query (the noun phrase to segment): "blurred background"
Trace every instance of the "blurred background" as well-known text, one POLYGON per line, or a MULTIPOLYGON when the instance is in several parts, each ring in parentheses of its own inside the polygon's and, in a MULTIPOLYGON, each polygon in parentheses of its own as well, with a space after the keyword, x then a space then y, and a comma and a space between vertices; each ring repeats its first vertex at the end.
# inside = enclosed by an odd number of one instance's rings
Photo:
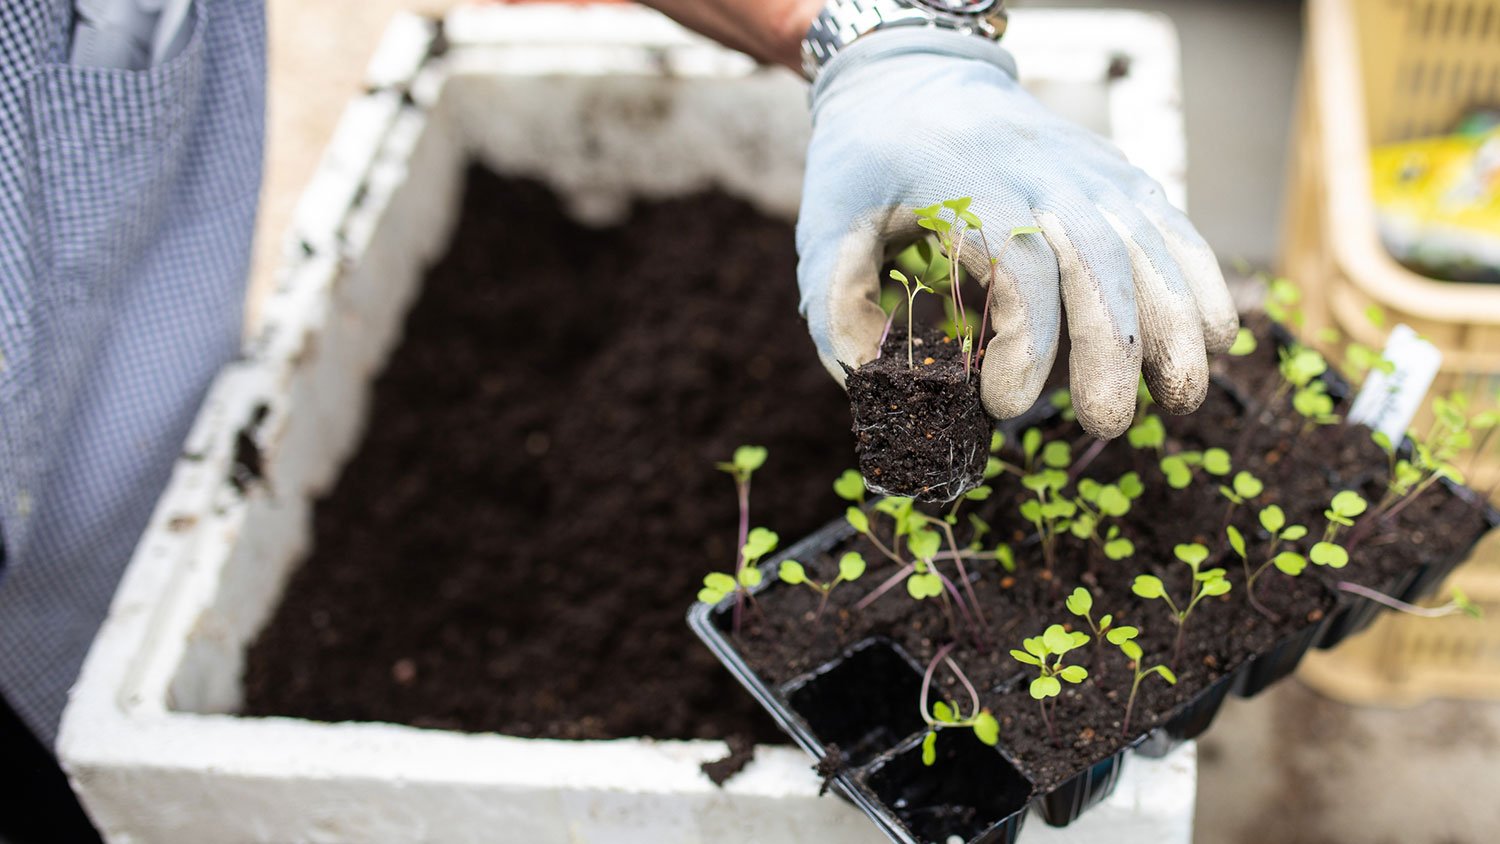
MULTIPOLYGON (((1422 648, 1388 630, 1362 636, 1366 652, 1322 657, 1307 683, 1291 681, 1253 701, 1231 700, 1212 732, 1202 742, 1196 831, 1199 842, 1471 844, 1500 840, 1500 704, 1489 701, 1499 656, 1493 639, 1454 646, 1470 667, 1434 680, 1399 660, 1423 658, 1422 648)), ((1177 27, 1181 43, 1190 212, 1233 276, 1242 305, 1259 295, 1254 271, 1289 266, 1286 232, 1308 234, 1317 220, 1288 216, 1290 183, 1305 191, 1288 153, 1309 140, 1295 120, 1307 9, 1292 0, 1157 0, 1112 4, 1167 14, 1177 27)), ((438 14, 453 4, 441 0, 366 0, 356 6, 327 0, 270 0, 270 133, 251 302, 267 287, 292 207, 313 170, 345 103, 357 90, 370 53, 393 13, 401 10, 438 14)), ((1451 336, 1480 349, 1497 339, 1467 328, 1451 336)), ((1097 0, 1051 0, 1012 5, 1099 7, 1097 0)), ((1383 0, 1362 5, 1422 10, 1416 0, 1383 0)), ((1302 254, 1305 266, 1328 266, 1328 256, 1302 254)))

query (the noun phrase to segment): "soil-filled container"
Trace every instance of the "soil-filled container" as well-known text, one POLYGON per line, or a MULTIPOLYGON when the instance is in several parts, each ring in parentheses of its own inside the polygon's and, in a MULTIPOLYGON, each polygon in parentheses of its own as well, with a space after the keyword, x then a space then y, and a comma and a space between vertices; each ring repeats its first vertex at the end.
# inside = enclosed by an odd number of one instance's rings
MULTIPOLYGON (((926 835, 911 825, 962 814, 946 803, 914 804, 969 776, 962 766, 1002 758, 1034 787, 1033 806, 1050 825, 1068 825, 1109 793, 1131 752, 1157 758, 1208 730, 1228 695, 1253 696, 1293 672, 1309 648, 1351 634, 1384 607, 1337 589, 1345 580, 1400 596, 1464 559, 1484 533, 1500 523, 1472 492, 1438 483, 1400 512, 1370 511, 1380 543, 1352 543, 1348 565, 1271 566, 1276 551, 1310 547, 1275 523, 1309 527, 1323 536, 1331 496, 1348 491, 1374 502, 1384 489, 1387 458, 1363 427, 1310 423, 1271 404, 1290 398, 1275 379, 1286 334, 1260 316, 1248 322, 1263 340, 1258 352, 1219 362, 1209 397, 1198 414, 1164 419, 1145 409, 1130 437, 1101 447, 1080 446, 1064 401, 1052 396, 1022 418, 1005 424, 990 456, 985 493, 927 516, 905 498, 864 501, 818 533, 764 564, 742 629, 732 619, 737 596, 691 610, 689 624, 736 676, 895 841, 926 835), (1120 519, 1079 545, 1051 556, 1024 505, 1036 490, 1013 475, 1036 476, 1045 465, 1078 487, 1077 512, 1104 513, 1097 490, 1085 494, 1080 478, 1126 491, 1141 519, 1120 519), (1081 669, 1048 692, 1030 684, 1032 635, 1052 625, 1085 643, 1049 652, 1081 669), (824 597, 778 579, 780 561, 792 558, 816 582, 848 553, 870 561, 870 584, 841 583, 824 597), (808 676, 818 678, 818 696, 850 712, 878 713, 878 724, 799 714, 791 695, 806 700, 808 676), (994 750, 940 721, 952 714, 982 710, 1000 725, 994 750), (939 739, 970 738, 973 750, 917 766, 908 761, 934 727, 939 739), (909 783, 897 793, 868 789, 871 763, 928 776, 927 788, 909 783), (1228 586, 1199 596, 1180 636, 1159 595, 1178 596, 1182 606, 1212 579, 1228 586), (1197 454, 1184 484, 1170 482, 1162 457, 1197 454), (1119 641, 1097 636, 1105 624, 1137 629, 1123 640, 1138 645, 1134 658, 1119 641), (1238 527, 1246 552, 1244 566, 1224 539, 1226 524, 1238 527), (928 524, 944 541, 924 551, 914 536, 928 524), (928 572, 949 573, 933 591, 908 581, 928 572), (1131 553, 1105 552, 1105 538, 1132 542, 1131 553), (919 700, 940 700, 947 708, 929 720, 919 700), (1170 665, 1171 684, 1151 673, 1153 665, 1170 665), (1238 452, 1202 458, 1223 443, 1238 452), (1256 600, 1243 596, 1253 574, 1256 600), (1090 599, 1075 606, 1076 588, 1090 599), (884 540, 877 522, 895 531, 884 540), (1253 473, 1255 485, 1233 473, 1253 473), (1139 589, 1143 575, 1157 585, 1139 589)), ((1335 375, 1326 375, 1322 388, 1338 408, 1353 392, 1335 375)), ((966 842, 983 833, 978 825, 954 831, 966 842)))

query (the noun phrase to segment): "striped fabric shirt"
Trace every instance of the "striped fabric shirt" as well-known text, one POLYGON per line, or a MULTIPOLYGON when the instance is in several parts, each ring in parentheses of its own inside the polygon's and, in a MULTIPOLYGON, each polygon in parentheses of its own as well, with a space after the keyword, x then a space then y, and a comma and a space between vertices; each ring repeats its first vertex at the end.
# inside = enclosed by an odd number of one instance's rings
POLYGON ((262 0, 194 0, 191 42, 176 58, 144 71, 69 66, 67 59, 72 0, 3 0, 0 4, 0 537, 0 691, 43 741, 53 741, 66 696, 178 451, 200 398, 217 368, 236 355, 262 157, 265 35, 262 0))

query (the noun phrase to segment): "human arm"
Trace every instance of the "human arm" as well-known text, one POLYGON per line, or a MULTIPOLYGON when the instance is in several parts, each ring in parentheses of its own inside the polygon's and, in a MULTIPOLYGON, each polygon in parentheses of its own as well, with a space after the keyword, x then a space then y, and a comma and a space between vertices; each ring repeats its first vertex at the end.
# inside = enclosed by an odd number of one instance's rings
POLYGON ((800 71, 800 42, 824 0, 641 0, 645 5, 655 8, 690 28, 768 64, 778 64, 800 71))

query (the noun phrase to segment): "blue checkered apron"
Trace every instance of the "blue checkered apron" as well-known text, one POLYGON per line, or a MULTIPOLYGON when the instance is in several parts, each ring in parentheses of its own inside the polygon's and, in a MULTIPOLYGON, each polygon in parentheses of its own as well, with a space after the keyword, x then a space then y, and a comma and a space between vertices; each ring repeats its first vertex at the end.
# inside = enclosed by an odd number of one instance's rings
POLYGON ((0 0, 0 526, 5 554, 0 575, 0 690, 30 727, 50 744, 73 680, 213 373, 237 353, 263 142, 264 26, 262 0, 195 0, 192 42, 173 60, 145 71, 73 67, 66 63, 71 0, 0 0))

